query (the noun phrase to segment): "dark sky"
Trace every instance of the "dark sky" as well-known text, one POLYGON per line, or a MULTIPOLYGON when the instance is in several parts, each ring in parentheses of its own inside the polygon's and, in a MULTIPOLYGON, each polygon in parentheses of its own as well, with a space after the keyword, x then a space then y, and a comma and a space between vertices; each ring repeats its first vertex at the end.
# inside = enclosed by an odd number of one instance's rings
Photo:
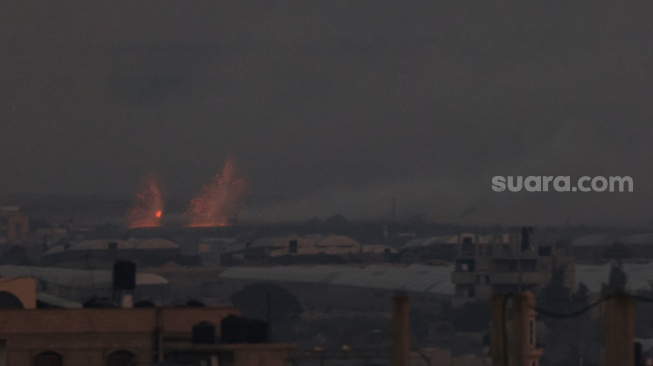
POLYGON ((250 213, 253 217, 296 218, 340 212, 351 217, 387 217, 392 197, 396 197, 399 216, 425 212, 434 220, 545 224, 562 222, 643 225, 651 223, 653 128, 653 4, 605 4, 594 2, 541 2, 503 7, 490 2, 376 1, 208 1, 178 2, 160 1, 92 2, 4 1, 0 3, 0 191, 6 194, 88 194, 131 195, 144 173, 159 172, 170 194, 191 195, 216 172, 231 153, 251 183, 251 195, 285 197, 280 204, 250 213), (635 180, 635 193, 572 194, 494 193, 489 179, 495 175, 550 175, 629 175, 635 180))

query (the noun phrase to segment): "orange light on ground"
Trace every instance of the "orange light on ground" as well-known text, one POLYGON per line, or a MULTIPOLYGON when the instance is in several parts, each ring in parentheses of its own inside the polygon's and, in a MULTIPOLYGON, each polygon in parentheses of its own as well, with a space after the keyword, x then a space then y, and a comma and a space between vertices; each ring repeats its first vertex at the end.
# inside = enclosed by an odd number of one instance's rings
POLYGON ((157 180, 155 176, 149 174, 143 181, 134 197, 134 201, 132 206, 128 212, 128 228, 155 227, 160 226, 160 219, 162 215, 163 205, 163 201, 161 191, 157 180))

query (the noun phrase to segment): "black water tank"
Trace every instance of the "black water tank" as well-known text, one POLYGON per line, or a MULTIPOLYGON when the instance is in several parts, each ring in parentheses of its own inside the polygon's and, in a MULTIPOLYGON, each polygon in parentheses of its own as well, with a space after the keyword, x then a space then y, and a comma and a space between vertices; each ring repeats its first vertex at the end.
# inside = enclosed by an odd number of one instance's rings
POLYGON ((135 288, 136 270, 136 264, 133 262, 124 260, 122 261, 118 261, 114 264, 113 275, 113 279, 114 287, 118 289, 128 290, 132 290, 135 288))
POLYGON ((188 300, 185 306, 188 307, 205 307, 207 306, 203 303, 197 300, 188 300))
POLYGON ((223 343, 247 343, 247 332, 248 322, 246 318, 233 315, 231 315, 221 320, 221 339, 223 343))
POLYGON ((197 324, 192 327, 192 344, 214 344, 216 337, 216 330, 214 325, 206 321, 204 321, 197 324))
POLYGON ((93 298, 83 303, 83 307, 86 308, 114 308, 118 307, 111 299, 105 298, 93 298))
POLYGON ((268 338, 268 324, 262 320, 256 319, 250 319, 247 323, 247 343, 263 343, 267 342, 268 338))
POLYGON ((135 303, 134 303, 133 307, 138 308, 151 308, 156 307, 156 304, 153 302, 149 300, 142 300, 135 303))

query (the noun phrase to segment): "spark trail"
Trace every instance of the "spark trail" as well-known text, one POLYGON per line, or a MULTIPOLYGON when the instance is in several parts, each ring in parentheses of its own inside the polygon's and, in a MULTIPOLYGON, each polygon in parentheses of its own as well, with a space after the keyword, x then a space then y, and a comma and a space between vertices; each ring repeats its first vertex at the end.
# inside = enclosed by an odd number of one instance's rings
POLYGON ((239 175, 234 159, 229 157, 223 166, 221 172, 217 174, 210 183, 204 186, 200 192, 192 199, 187 212, 189 220, 188 227, 215 227, 228 225, 230 219, 236 212, 248 187, 246 180, 239 175))
POLYGON ((157 180, 154 175, 148 175, 143 181, 134 197, 134 202, 128 212, 128 228, 159 227, 163 211, 163 201, 161 191, 157 180))

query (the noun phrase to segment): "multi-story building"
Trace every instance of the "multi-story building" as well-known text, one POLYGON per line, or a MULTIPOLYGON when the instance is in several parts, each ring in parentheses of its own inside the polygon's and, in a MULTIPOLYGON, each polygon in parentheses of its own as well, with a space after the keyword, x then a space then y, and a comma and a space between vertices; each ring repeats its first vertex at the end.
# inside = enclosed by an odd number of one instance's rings
MULTIPOLYGON (((130 307, 128 302, 126 307, 58 308, 36 308, 36 281, 29 278, 0 279, 0 365, 25 366, 63 366, 67 365, 108 366, 195 365, 225 365, 242 366, 265 365, 279 366, 286 365, 288 352, 294 345, 266 343, 260 336, 257 342, 250 341, 249 334, 241 341, 228 341, 226 331, 223 327, 223 319, 233 316, 239 319, 240 310, 233 307, 130 307)), ((232 321, 230 333, 238 335, 248 330, 234 329, 232 321)))
POLYGON ((506 233, 482 236, 471 234, 461 235, 458 254, 452 274, 452 281, 456 288, 456 296, 469 298, 488 299, 495 293, 516 293, 520 291, 530 290, 536 293, 542 287, 549 283, 554 269, 559 266, 563 266, 565 273, 565 285, 571 289, 575 289, 575 270, 573 259, 563 251, 557 251, 550 246, 539 246, 537 235, 533 235, 531 229, 525 228, 519 233, 506 233))
POLYGON ((66 308, 70 301, 45 301, 36 294, 36 279, 27 277, 0 278, 0 366, 63 366, 68 365, 111 366, 192 365, 214 366, 221 365, 244 366, 264 365, 279 366, 286 365, 289 351, 294 345, 268 343, 266 322, 241 317, 239 308, 232 307, 185 306, 177 307, 132 303, 136 281, 135 265, 131 262, 121 261, 116 263, 113 274, 114 299, 99 299, 86 303, 83 308, 66 308))

